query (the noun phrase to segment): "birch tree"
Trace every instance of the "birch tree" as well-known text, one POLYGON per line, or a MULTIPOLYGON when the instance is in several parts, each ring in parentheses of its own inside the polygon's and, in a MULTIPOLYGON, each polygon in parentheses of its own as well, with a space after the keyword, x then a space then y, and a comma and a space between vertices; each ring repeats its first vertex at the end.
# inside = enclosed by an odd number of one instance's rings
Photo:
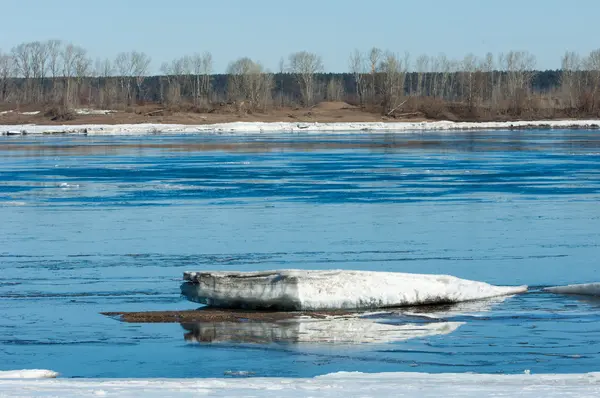
POLYGON ((315 74, 323 71, 323 65, 321 57, 315 54, 304 51, 294 53, 289 56, 289 67, 291 71, 295 76, 300 86, 302 98, 305 106, 309 107, 313 105, 315 101, 314 97, 315 91, 315 83, 314 78, 315 74))
POLYGON ((365 59, 363 55, 359 50, 355 50, 351 55, 349 59, 349 68, 352 75, 354 79, 355 87, 355 92, 358 99, 360 105, 363 105, 364 97, 363 99, 364 92, 363 81, 363 77, 365 73, 365 59))

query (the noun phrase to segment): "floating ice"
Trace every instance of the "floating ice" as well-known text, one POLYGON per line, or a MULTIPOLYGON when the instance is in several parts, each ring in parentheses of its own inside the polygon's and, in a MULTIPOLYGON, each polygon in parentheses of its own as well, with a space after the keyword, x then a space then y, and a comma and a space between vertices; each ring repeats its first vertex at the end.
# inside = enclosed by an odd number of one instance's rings
POLYGON ((544 290, 552 293, 563 294, 589 295, 594 296, 600 296, 600 283, 590 283, 586 284, 578 284, 562 286, 553 287, 545 288, 544 290))
POLYGON ((187 282, 181 286, 182 294, 192 301, 216 307, 251 309, 270 309, 288 311, 338 309, 367 309, 429 304, 444 304, 461 302, 526 292, 528 286, 509 287, 495 286, 482 282, 467 280, 445 275, 430 275, 384 272, 332 270, 327 271, 281 270, 258 272, 186 272, 183 277, 187 282))
POLYGON ((28 369, 24 370, 0 371, 0 379, 25 379, 48 378, 56 378, 59 374, 56 372, 50 370, 36 369, 28 369))

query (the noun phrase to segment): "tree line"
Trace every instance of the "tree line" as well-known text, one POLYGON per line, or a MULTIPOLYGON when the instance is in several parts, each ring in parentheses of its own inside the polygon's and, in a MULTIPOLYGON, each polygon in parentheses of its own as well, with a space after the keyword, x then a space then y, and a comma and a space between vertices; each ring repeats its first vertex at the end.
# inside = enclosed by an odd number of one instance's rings
POLYGON ((348 58, 348 71, 344 73, 326 73, 321 56, 305 51, 296 52, 282 58, 276 71, 269 70, 257 60, 245 57, 232 61, 224 74, 214 74, 212 56, 209 52, 191 54, 161 65, 159 75, 149 75, 151 57, 143 52, 133 51, 120 53, 113 59, 92 60, 84 48, 58 40, 23 43, 6 52, 0 51, 0 105, 18 107, 22 105, 57 106, 68 108, 84 106, 108 109, 125 109, 152 103, 175 109, 209 112, 225 107, 238 113, 264 112, 274 108, 297 107, 310 107, 322 101, 342 101, 391 117, 419 112, 434 118, 491 119, 509 116, 515 117, 600 116, 600 49, 583 56, 567 51, 561 59, 561 68, 553 71, 536 70, 536 57, 527 52, 513 51, 496 55, 489 53, 482 57, 469 54, 461 59, 450 59, 443 55, 433 56, 421 55, 413 59, 409 53, 400 54, 375 48, 365 51, 355 50, 348 58))

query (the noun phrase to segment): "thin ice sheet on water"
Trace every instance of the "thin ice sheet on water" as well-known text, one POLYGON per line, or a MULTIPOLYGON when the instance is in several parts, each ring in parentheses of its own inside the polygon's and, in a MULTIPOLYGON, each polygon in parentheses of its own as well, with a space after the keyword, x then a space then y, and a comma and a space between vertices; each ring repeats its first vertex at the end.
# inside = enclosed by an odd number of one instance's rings
POLYGON ((597 283, 578 284, 545 288, 544 290, 552 293, 561 294, 587 295, 596 296, 600 296, 600 282, 595 282, 597 283))
MULTIPOLYGON (((201 396, 222 397, 270 397, 293 398, 310 396, 329 397, 417 397, 421 398, 438 397, 484 397, 489 396, 550 398, 570 396, 577 397, 600 396, 600 373, 585 374, 509 375, 458 374, 394 373, 365 374, 361 373, 336 373, 308 379, 278 378, 244 378, 243 382, 236 378, 216 379, 71 379, 28 381, 6 380, 0 382, 0 396, 77 397, 103 396, 134 397, 143 396, 148 398, 201 396)), ((252 371, 239 371, 234 374, 252 374, 252 371)))
POLYGON ((189 300, 217 307, 228 308, 294 310, 368 309, 429 304, 455 303, 521 293, 527 291, 527 286, 494 286, 483 282, 466 280, 446 275, 433 275, 385 272, 333 270, 321 271, 299 270, 278 270, 258 272, 184 272, 184 279, 189 282, 182 284, 182 292, 189 300))

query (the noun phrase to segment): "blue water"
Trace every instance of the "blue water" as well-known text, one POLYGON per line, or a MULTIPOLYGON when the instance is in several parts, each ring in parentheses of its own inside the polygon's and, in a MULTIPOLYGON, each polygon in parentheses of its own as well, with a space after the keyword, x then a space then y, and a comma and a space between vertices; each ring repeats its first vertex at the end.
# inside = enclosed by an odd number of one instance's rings
POLYGON ((540 291, 542 286, 599 281, 600 227, 600 135, 597 131, 514 131, 369 135, 340 135, 81 137, 0 137, 0 370, 23 368, 51 368, 68 377, 220 377, 246 371, 257 376, 309 376, 338 371, 503 372, 583 372, 600 370, 600 299, 551 295, 540 291), (352 269, 449 274, 496 284, 532 285, 532 293, 465 310, 449 308, 435 309, 435 319, 393 314, 380 321, 392 324, 463 322, 454 332, 394 341, 350 345, 301 341, 297 330, 286 331, 286 338, 273 338, 273 325, 266 324, 250 330, 234 325, 127 324, 98 314, 102 311, 135 311, 197 308, 178 295, 183 270, 258 270, 275 268, 352 269), (200 332, 211 336, 208 340, 195 338, 200 332))

